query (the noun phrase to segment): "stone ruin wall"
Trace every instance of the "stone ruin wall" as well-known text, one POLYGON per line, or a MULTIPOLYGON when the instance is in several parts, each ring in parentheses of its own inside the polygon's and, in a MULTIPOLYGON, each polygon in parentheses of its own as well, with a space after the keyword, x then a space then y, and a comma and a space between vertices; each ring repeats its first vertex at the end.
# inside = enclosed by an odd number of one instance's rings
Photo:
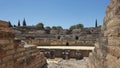
POLYGON ((100 27, 93 28, 95 27, 88 28, 78 29, 74 29, 74 30, 70 32, 69 30, 49 30, 50 32, 50 34, 47 34, 47 32, 44 32, 47 30, 42 30, 29 27, 29 30, 28 29, 28 28, 27 26, 26 29, 29 31, 26 33, 22 32, 23 29, 25 29, 25 27, 22 29, 22 26, 21 28, 19 27, 15 27, 17 28, 13 28, 13 32, 15 33, 15 37, 22 40, 26 41, 28 44, 41 45, 67 45, 65 44, 73 45, 88 46, 94 46, 95 41, 96 43, 96 37, 97 39, 101 30, 100 31, 100 27), (45 33, 44 34, 42 33, 41 32, 41 31, 45 33))
POLYGON ((91 54, 90 52, 90 57, 89 68, 120 68, 120 0, 111 0, 110 3, 111 4, 107 7, 106 11, 106 15, 104 19, 104 23, 102 28, 102 32, 100 38, 96 44, 94 51, 91 54))
POLYGON ((95 41, 91 41, 85 40, 87 41, 82 41, 70 40, 72 41, 65 40, 59 41, 61 40, 25 40, 27 43, 28 44, 32 45, 30 44, 34 45, 43 46, 94 46, 95 41))
POLYGON ((42 66, 46 64, 46 60, 42 52, 40 52, 37 48, 36 50, 36 46, 24 46, 24 44, 20 42, 15 41, 14 38, 14 34, 12 34, 12 32, 10 28, 9 29, 9 25, 8 23, 4 21, 0 21, 0 68, 41 68, 42 66))

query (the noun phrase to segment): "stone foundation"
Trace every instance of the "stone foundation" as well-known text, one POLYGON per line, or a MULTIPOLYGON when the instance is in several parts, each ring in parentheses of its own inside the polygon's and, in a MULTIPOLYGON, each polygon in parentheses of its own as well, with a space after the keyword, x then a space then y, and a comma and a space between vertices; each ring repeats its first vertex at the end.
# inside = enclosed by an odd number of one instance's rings
POLYGON ((43 67, 46 63, 46 60, 42 52, 39 51, 36 47, 37 46, 27 46, 20 42, 16 42, 14 39, 14 34, 12 34, 12 32, 10 28, 9 29, 9 25, 8 23, 4 21, 0 21, 0 68, 42 68, 42 65, 43 67))

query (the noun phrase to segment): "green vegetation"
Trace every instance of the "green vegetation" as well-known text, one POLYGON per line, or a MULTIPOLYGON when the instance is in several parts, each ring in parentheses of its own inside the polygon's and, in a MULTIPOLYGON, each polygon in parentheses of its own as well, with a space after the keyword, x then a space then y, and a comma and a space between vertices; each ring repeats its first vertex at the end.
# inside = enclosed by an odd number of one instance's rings
POLYGON ((95 27, 98 27, 97 20, 96 18, 95 27))
POLYGON ((23 26, 27 26, 26 25, 25 17, 23 21, 23 26))
POLYGON ((13 27, 10 21, 7 23, 9 23, 9 27, 13 27))
POLYGON ((53 26, 52 29, 55 30, 61 30, 64 29, 60 26, 53 26))
POLYGON ((18 20, 18 26, 20 26, 20 20, 18 20))
POLYGON ((82 24, 76 24, 78 25, 74 25, 69 28, 70 30, 83 28, 85 26, 82 24))
POLYGON ((39 23, 35 26, 38 28, 44 29, 44 24, 43 23, 39 23))
POLYGON ((28 32, 28 29, 27 28, 23 28, 23 32, 22 30, 23 33, 28 32))

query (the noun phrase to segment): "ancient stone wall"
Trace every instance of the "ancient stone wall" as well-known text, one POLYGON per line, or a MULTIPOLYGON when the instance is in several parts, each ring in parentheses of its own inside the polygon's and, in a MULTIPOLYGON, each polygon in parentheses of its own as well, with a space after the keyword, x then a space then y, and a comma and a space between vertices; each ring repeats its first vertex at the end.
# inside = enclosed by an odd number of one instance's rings
MULTIPOLYGON (((45 32, 45 34, 41 34, 43 33, 37 31, 41 31, 36 29, 30 28, 30 30, 27 30, 27 33, 24 33, 24 30, 23 32, 21 31, 25 29, 23 28, 24 29, 17 27, 12 31, 15 33, 15 37, 18 39, 20 39, 25 41, 29 44, 40 45, 67 45, 65 44, 70 45, 74 46, 73 45, 88 46, 94 46, 95 41, 96 43, 96 37, 97 39, 101 30, 100 27, 92 28, 94 27, 88 28, 78 29, 74 29, 74 30, 70 32, 69 30, 49 30, 53 32, 50 32, 50 34, 46 34, 48 32, 45 32), (55 33, 57 34, 54 34, 55 33)), ((44 31, 46 30, 41 30, 44 31)))
POLYGON ((8 22, 0 20, 0 27, 6 27, 4 28, 8 27, 9 27, 9 26, 8 22))
POLYGON ((62 41, 58 40, 26 40, 25 39, 26 43, 31 45, 32 43, 32 45, 45 46, 94 46, 94 43, 96 42, 90 41, 81 41, 71 40, 72 41, 65 40, 60 40, 62 41))
POLYGON ((10 28, 9 29, 9 24, 7 22, 1 21, 0 22, 0 68, 40 68, 44 65, 46 64, 46 60, 43 54, 41 52, 40 53, 38 49, 36 49, 36 46, 27 46, 20 42, 14 40, 14 34, 12 34, 12 32, 10 28))
POLYGON ((111 0, 110 5, 107 7, 106 12, 106 17, 104 19, 104 23, 102 28, 102 32, 100 37, 101 37, 96 45, 94 50, 90 55, 90 61, 89 68, 120 68, 120 0, 111 0))

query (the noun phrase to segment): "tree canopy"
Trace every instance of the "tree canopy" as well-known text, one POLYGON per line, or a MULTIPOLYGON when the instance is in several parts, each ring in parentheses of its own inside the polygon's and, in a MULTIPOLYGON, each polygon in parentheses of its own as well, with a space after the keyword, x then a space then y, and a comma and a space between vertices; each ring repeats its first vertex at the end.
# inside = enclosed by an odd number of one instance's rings
POLYGON ((59 30, 64 29, 60 26, 53 26, 52 29, 57 30, 59 30))
POLYGON ((43 23, 39 23, 35 26, 42 29, 44 29, 44 24, 43 23))
POLYGON ((96 18, 95 27, 98 27, 97 20, 96 18))
POLYGON ((75 24, 77 25, 73 25, 69 28, 70 30, 83 28, 85 26, 82 24, 75 24))
POLYGON ((20 26, 20 20, 18 20, 18 26, 20 26))
POLYGON ((23 26, 26 26, 26 22, 24 18, 23 22, 23 26))
POLYGON ((8 21, 9 25, 9 27, 13 27, 10 21, 8 21))

